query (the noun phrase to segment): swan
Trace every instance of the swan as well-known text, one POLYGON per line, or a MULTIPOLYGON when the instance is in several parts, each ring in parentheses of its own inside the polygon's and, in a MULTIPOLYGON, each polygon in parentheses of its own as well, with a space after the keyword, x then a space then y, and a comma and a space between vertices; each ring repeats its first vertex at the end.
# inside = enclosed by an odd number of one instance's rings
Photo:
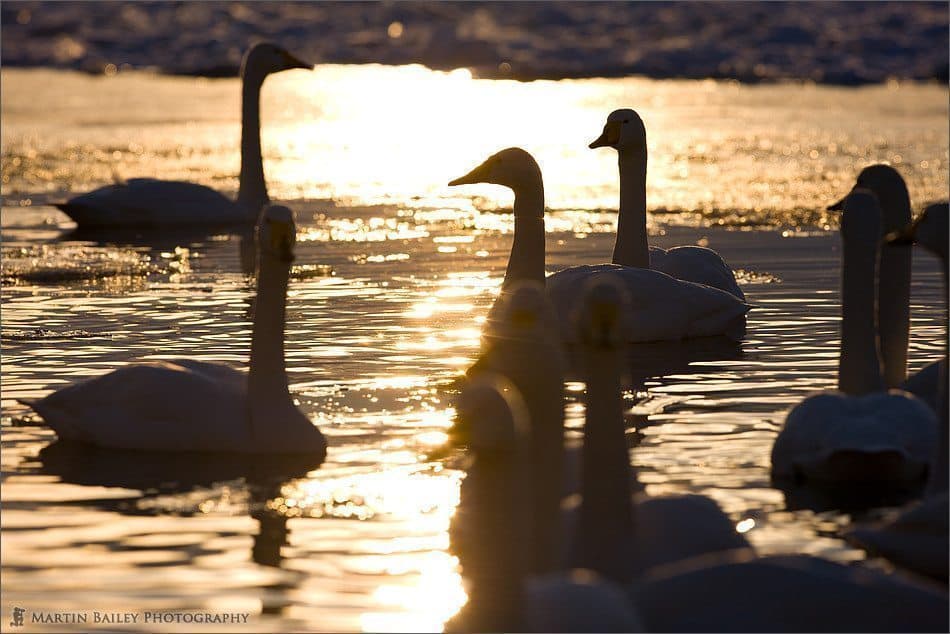
POLYGON ((141 362, 125 366, 104 375, 67 386, 37 401, 26 401, 61 438, 107 448, 164 451, 209 451, 253 454, 284 453, 324 454, 327 443, 318 428, 295 406, 288 391, 283 346, 286 294, 295 241, 294 214, 285 206, 268 206, 262 213, 258 228, 258 286, 248 373, 222 365, 186 359, 141 362))
MULTIPOLYGON (((531 571, 539 574, 572 567, 591 568, 611 580, 626 580, 638 570, 702 553, 750 547, 714 502, 698 495, 631 498, 631 490, 640 487, 629 464, 625 440, 620 381, 624 352, 621 324, 625 306, 619 299, 626 294, 608 274, 591 279, 592 289, 581 298, 578 329, 588 363, 588 411, 583 447, 564 447, 563 376, 556 334, 546 325, 551 309, 539 282, 515 282, 498 320, 496 342, 486 353, 479 374, 507 377, 526 405, 530 437, 528 467, 531 481, 546 483, 536 488, 529 502, 532 540, 531 571), (606 550, 604 563, 582 549, 591 531, 601 531, 610 536, 599 545, 606 550), (578 506, 577 488, 585 495, 578 506), (585 537, 576 539, 579 525, 585 537)), ((453 551, 464 566, 476 556, 472 545, 480 540, 466 519, 481 512, 476 504, 462 502, 450 532, 453 551)), ((470 469, 462 484, 462 500, 472 500, 466 492, 479 486, 477 469, 470 469)), ((452 431, 456 443, 466 444, 464 432, 452 431)))
POLYGON ((545 279, 544 266, 544 197, 541 171, 535 159, 522 148, 508 148, 493 155, 469 173, 450 182, 450 186, 490 182, 513 189, 515 226, 513 244, 502 288, 502 295, 514 280, 532 280, 546 285, 548 295, 556 309, 562 337, 565 341, 574 341, 575 332, 571 325, 571 314, 586 280, 595 274, 607 272, 621 280, 633 300, 634 309, 625 314, 626 331, 634 342, 665 341, 708 336, 723 336, 738 341, 745 335, 745 315, 751 307, 734 296, 719 289, 676 279, 664 273, 648 269, 612 264, 575 266, 562 270, 545 279))
MULTIPOLYGON (((882 556, 899 566, 947 582, 950 553, 949 533, 950 503, 948 496, 948 457, 950 453, 950 418, 948 410, 947 377, 945 373, 939 381, 940 388, 938 400, 939 438, 933 455, 925 498, 919 502, 911 505, 893 518, 876 526, 856 526, 846 535, 849 540, 865 548, 873 554, 882 556)), ((947 237, 950 232, 950 212, 946 203, 929 206, 917 222, 900 231, 891 233, 887 238, 889 244, 917 242, 940 258, 946 287, 947 283, 948 248, 947 237)), ((945 372, 946 364, 944 360, 941 370, 945 372)))
POLYGON ((755 558, 746 553, 695 558, 663 569, 658 569, 629 588, 631 598, 649 632, 923 632, 946 631, 948 626, 948 604, 946 591, 873 570, 848 566, 806 555, 783 555, 755 558))
POLYGON ((647 244, 646 216, 647 212, 646 198, 647 150, 645 125, 637 112, 631 109, 619 109, 609 115, 602 134, 590 144, 589 148, 612 147, 617 150, 620 176, 620 199, 616 240, 612 260, 614 264, 631 267, 648 268, 666 273, 672 277, 721 289, 745 302, 745 297, 738 285, 732 270, 714 250, 697 246, 680 246, 667 250, 647 244))
MULTIPOLYGON (((887 301, 879 301, 876 309, 884 383, 889 388, 901 388, 907 377, 907 361, 910 320, 910 294, 912 255, 911 250, 905 247, 885 249, 880 253, 877 280, 877 298, 887 297, 887 301)), ((864 168, 860 173, 854 187, 868 189, 876 196, 881 209, 880 237, 904 228, 911 221, 911 207, 907 187, 901 175, 890 165, 876 164, 864 168)), ((833 211, 842 211, 847 196, 827 208, 833 211)))
POLYGON ((239 193, 236 202, 205 186, 187 182, 161 180, 149 178, 136 178, 97 189, 55 205, 82 228, 159 227, 183 225, 253 223, 269 200, 264 179, 261 148, 259 104, 262 84, 269 74, 291 69, 311 69, 312 65, 306 63, 274 44, 263 42, 252 46, 246 53, 241 66, 242 98, 241 162, 239 193))
POLYGON ((549 483, 532 478, 529 418, 529 410, 516 387, 502 376, 485 371, 468 383, 458 399, 456 431, 465 435, 472 460, 459 508, 452 526, 463 524, 471 537, 470 550, 462 565, 468 585, 469 601, 446 626, 446 631, 527 631, 602 632, 645 631, 622 589, 585 571, 539 574, 532 570, 533 535, 528 501, 534 491, 549 488, 549 483))
POLYGON ((630 495, 631 468, 625 436, 623 413, 622 380, 626 357, 622 315, 629 310, 625 289, 613 276, 603 275, 589 279, 576 320, 582 346, 587 389, 582 461, 582 488, 580 506, 567 523, 566 533, 570 536, 569 561, 571 567, 592 569, 607 579, 626 583, 649 568, 698 555, 737 549, 751 549, 750 545, 712 500, 699 495, 683 495, 652 497, 630 495))
POLYGON ((882 481, 897 483, 919 481, 927 469, 931 448, 936 441, 937 423, 933 411, 909 393, 894 390, 886 392, 879 361, 875 325, 875 271, 880 233, 881 210, 876 197, 870 190, 856 187, 844 202, 840 230, 842 238, 841 345, 838 373, 838 391, 822 393, 807 398, 790 410, 772 448, 772 473, 777 479, 798 478, 822 482, 882 481))

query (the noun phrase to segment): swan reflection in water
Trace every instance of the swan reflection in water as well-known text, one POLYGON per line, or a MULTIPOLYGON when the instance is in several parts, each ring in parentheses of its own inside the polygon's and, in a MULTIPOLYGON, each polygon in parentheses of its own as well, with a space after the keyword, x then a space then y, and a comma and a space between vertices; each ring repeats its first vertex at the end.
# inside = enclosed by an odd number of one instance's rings
MULTIPOLYGON (((280 569, 284 572, 274 582, 260 586, 262 615, 280 615, 292 602, 287 595, 301 583, 302 574, 283 569, 282 548, 288 544, 287 514, 281 510, 282 489, 291 482, 303 478, 321 466, 323 458, 296 454, 261 455, 187 452, 162 452, 103 449, 68 441, 56 441, 38 453, 37 474, 57 477, 63 483, 91 487, 121 488, 139 491, 137 495, 117 498, 85 499, 76 503, 123 515, 160 515, 193 516, 205 513, 210 501, 224 492, 239 498, 246 494, 246 513, 257 522, 249 559, 259 565, 280 569)), ((185 544, 178 547, 189 550, 193 545, 185 544)))

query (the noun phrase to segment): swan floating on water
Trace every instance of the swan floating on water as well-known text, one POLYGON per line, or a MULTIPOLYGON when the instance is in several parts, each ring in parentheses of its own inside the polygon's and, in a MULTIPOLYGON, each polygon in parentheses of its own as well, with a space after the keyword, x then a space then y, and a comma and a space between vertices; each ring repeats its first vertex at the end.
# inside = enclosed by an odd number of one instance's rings
POLYGON ((745 297, 738 285, 733 271, 714 250, 698 246, 681 246, 666 250, 653 246, 648 247, 646 223, 647 206, 646 200, 647 149, 645 125, 637 112, 631 109, 619 109, 609 115, 602 134, 590 144, 589 148, 612 147, 617 150, 620 176, 620 197, 616 240, 612 260, 614 264, 630 267, 648 268, 663 272, 677 279, 699 283, 726 291, 745 302, 745 297))
MULTIPOLYGON (((528 468, 530 479, 545 486, 536 486, 529 503, 532 538, 530 570, 538 574, 575 567, 591 568, 609 580, 626 581, 641 570, 699 554, 751 547, 713 501, 699 496, 631 497, 632 489, 640 487, 630 466, 624 427, 621 381, 625 344, 622 328, 625 292, 608 274, 590 280, 575 317, 584 353, 588 392, 584 442, 581 448, 564 446, 563 375, 558 355, 557 335, 546 325, 547 314, 551 312, 542 287, 536 282, 515 282, 497 324, 497 340, 485 355, 480 374, 506 377, 523 401, 530 435, 528 468)), ((450 531, 453 550, 464 568, 478 550, 479 534, 473 533, 472 523, 482 508, 468 492, 478 488, 479 469, 474 465, 462 483, 462 500, 450 531)), ((464 432, 454 431, 455 440, 464 440, 464 432)))
MULTIPOLYGON (((865 548, 873 555, 883 556, 898 566, 947 582, 950 553, 950 500, 948 496, 948 458, 950 454, 950 417, 948 407, 946 364, 946 359, 939 369, 944 373, 939 381, 938 412, 939 438, 933 455, 925 498, 902 512, 892 519, 876 526, 856 526, 846 534, 849 540, 865 548)), ((890 234, 887 239, 891 244, 916 241, 941 259, 945 289, 947 284, 948 240, 950 232, 950 212, 946 203, 929 206, 917 222, 903 230, 890 234)))
POLYGON ((600 273, 608 273, 621 281, 631 297, 633 310, 625 314, 626 331, 634 342, 666 341, 711 336, 723 336, 738 341, 745 335, 746 315, 750 306, 733 295, 717 288, 676 279, 659 271, 615 264, 589 265, 570 267, 545 278, 544 267, 544 192, 540 168, 532 156, 521 148, 508 148, 493 155, 465 176, 451 181, 449 185, 492 183, 511 188, 515 194, 514 207, 515 227, 513 244, 502 289, 502 294, 515 280, 530 280, 546 284, 548 294, 557 312, 562 338, 566 341, 574 341, 576 331, 572 326, 572 315, 584 285, 589 278, 600 273))
POLYGON ((258 275, 249 372, 238 371, 228 366, 185 359, 141 362, 125 366, 107 374, 68 386, 38 400, 27 402, 61 438, 107 448, 165 451, 205 451, 255 454, 276 453, 299 453, 324 454, 327 444, 320 430, 295 406, 289 394, 283 347, 286 295, 291 263, 294 256, 295 228, 292 210, 278 205, 265 208, 258 226, 258 275))
POLYGON ((259 102, 262 84, 269 74, 292 69, 311 69, 312 65, 304 62, 280 47, 267 42, 256 44, 246 52, 241 66, 242 93, 241 166, 239 191, 236 202, 206 186, 180 181, 167 181, 149 178, 137 178, 100 188, 56 205, 82 228, 154 227, 158 228, 172 226, 253 223, 269 200, 264 179, 261 147, 259 102))
POLYGON ((539 574, 533 570, 534 546, 530 505, 525 504, 534 491, 549 488, 551 483, 535 480, 531 466, 531 435, 528 407, 513 384, 501 376, 486 371, 468 383, 457 402, 457 431, 465 436, 472 460, 459 508, 452 526, 464 525, 468 549, 461 565, 468 582, 468 602, 446 626, 446 631, 571 631, 637 632, 645 631, 622 589, 585 571, 539 574))
POLYGON ((822 393, 805 399, 789 412, 772 449, 772 473, 776 478, 831 482, 874 481, 893 483, 908 483, 924 478, 937 436, 937 422, 932 410, 912 395, 895 390, 886 392, 878 353, 875 323, 875 268, 878 258, 881 210, 876 197, 870 190, 859 188, 852 191, 844 203, 840 231, 842 240, 841 339, 837 392, 822 393))

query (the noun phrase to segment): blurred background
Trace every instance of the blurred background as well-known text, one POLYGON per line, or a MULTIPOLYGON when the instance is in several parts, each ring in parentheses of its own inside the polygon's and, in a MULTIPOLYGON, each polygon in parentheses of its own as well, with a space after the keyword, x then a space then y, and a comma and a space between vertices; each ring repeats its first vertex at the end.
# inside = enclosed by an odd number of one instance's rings
POLYGON ((878 82, 893 78, 947 81, 948 20, 946 3, 934 2, 645 2, 571 2, 549 3, 523 2, 129 2, 4 2, 2 10, 4 66, 51 66, 99 73, 127 67, 157 69, 166 73, 217 76, 236 75, 244 48, 253 37, 271 38, 319 63, 423 64, 432 69, 472 68, 479 77, 527 79, 641 75, 657 78, 732 78, 747 82, 781 79, 799 79, 839 84, 878 82))

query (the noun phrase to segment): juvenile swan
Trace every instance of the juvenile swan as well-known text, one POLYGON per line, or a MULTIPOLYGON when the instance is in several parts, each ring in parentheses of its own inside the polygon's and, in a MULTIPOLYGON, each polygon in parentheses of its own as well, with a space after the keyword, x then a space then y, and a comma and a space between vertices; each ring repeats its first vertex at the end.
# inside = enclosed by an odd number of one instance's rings
POLYGON ((620 280, 632 299, 634 308, 625 314, 625 330, 634 342, 678 340, 695 337, 723 335, 738 342, 745 334, 745 315, 750 307, 731 294, 716 288, 679 280, 659 271, 615 264, 590 265, 571 267, 544 278, 544 193, 540 168, 532 156, 521 148, 508 148, 493 155, 465 176, 451 181, 449 185, 492 183, 511 188, 515 195, 514 206, 515 227, 513 243, 502 291, 517 279, 546 283, 548 295, 556 309, 562 337, 565 341, 574 341, 576 332, 571 325, 571 314, 587 280, 594 275, 606 272, 620 280))
POLYGON ((187 182, 138 178, 100 188, 56 205, 82 228, 157 227, 210 224, 253 223, 269 200, 264 179, 261 149, 259 103, 262 84, 269 74, 291 69, 309 69, 313 67, 272 43, 258 43, 246 52, 241 67, 242 89, 241 166, 239 192, 236 202, 205 186, 187 182))
POLYGON ((173 451, 204 451, 250 453, 325 453, 326 441, 317 427, 293 404, 288 389, 283 347, 286 293, 295 240, 295 228, 292 211, 283 206, 269 206, 262 214, 257 229, 258 250, 258 290, 253 327, 249 373, 242 372, 227 366, 184 359, 143 362, 125 366, 103 376, 76 383, 29 404, 61 438, 108 448, 173 451))
POLYGON ((638 113, 631 109, 619 109, 609 115, 602 134, 590 144, 589 148, 614 147, 618 153, 620 184, 620 197, 616 238, 612 263, 630 267, 648 268, 666 273, 674 278, 699 283, 726 291, 744 301, 745 297, 738 285, 732 270, 714 250, 697 246, 680 246, 667 250, 647 244, 646 214, 647 210, 646 198, 647 150, 645 125, 638 113))
POLYGON ((840 230, 842 239, 841 340, 837 392, 827 392, 806 398, 789 412, 772 450, 772 469, 774 477, 833 482, 867 481, 910 482, 924 477, 937 434, 937 422, 931 409, 910 394, 898 391, 886 392, 879 361, 875 323, 875 266, 877 261, 881 211, 876 196, 869 190, 858 188, 844 202, 840 230))

